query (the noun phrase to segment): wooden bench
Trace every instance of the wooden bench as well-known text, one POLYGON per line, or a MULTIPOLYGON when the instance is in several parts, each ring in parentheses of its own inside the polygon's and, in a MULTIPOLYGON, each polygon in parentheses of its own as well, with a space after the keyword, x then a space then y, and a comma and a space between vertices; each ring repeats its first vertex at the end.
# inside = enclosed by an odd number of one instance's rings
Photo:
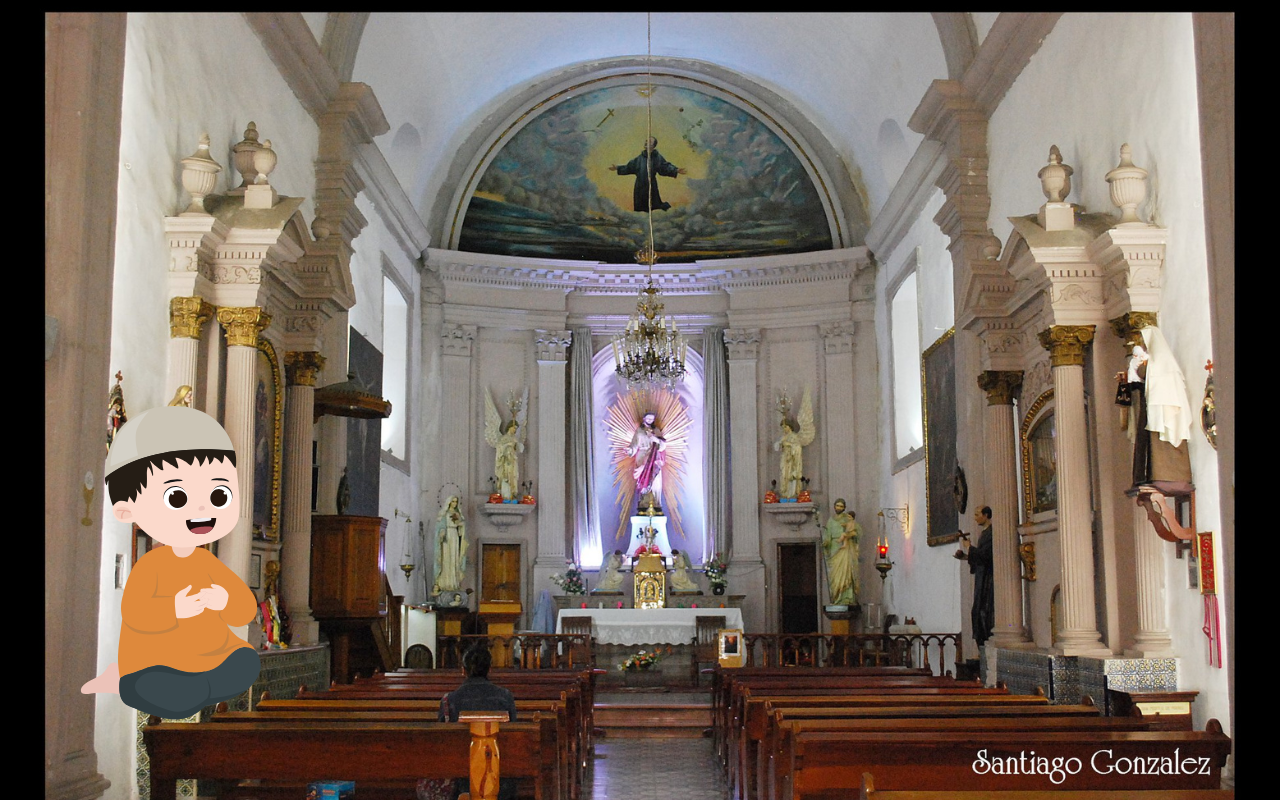
MULTIPOLYGON (((142 736, 150 761, 151 800, 176 800, 176 780, 184 778, 229 781, 252 779, 299 784, 323 778, 376 782, 394 781, 415 782, 420 778, 455 778, 470 774, 469 751, 473 737, 466 723, 416 722, 355 722, 348 724, 313 721, 262 721, 254 722, 165 723, 144 726, 142 736)), ((556 752, 554 719, 537 713, 532 721, 503 724, 497 735, 503 776, 532 778, 536 800, 555 800, 557 789, 555 781, 556 752)))
POLYGON ((859 800, 1235 800, 1235 790, 1218 789, 1190 790, 1130 790, 1112 791, 1100 790, 1034 791, 914 791, 910 790, 892 791, 876 790, 871 773, 864 773, 859 800))
POLYGON ((794 800, 833 800, 855 796, 861 786, 863 773, 874 774, 876 783, 890 790, 975 791, 1154 790, 1220 789, 1220 772, 1231 747, 1217 720, 1211 720, 1206 731, 1174 732, 1037 731, 865 732, 803 731, 784 737, 783 774, 779 798, 794 800), (1010 774, 993 772, 992 763, 1004 765, 1021 754, 1029 757, 1033 751, 1038 758, 1059 759, 1075 769, 1056 785, 1045 772, 1020 771, 1010 774), (1150 774, 1149 768, 1169 765, 1176 756, 1179 774, 1150 774), (1132 771, 1135 763, 1142 767, 1141 774, 1132 771))

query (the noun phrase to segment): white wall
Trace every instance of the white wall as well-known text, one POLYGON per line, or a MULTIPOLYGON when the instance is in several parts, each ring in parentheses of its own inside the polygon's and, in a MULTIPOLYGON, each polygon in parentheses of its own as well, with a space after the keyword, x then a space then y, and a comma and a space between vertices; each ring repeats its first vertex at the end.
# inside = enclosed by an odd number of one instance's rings
MULTIPOLYGON (((224 166, 215 192, 221 193, 241 182, 232 165, 230 147, 241 140, 247 122, 255 120, 263 139, 270 139, 280 159, 270 181, 281 195, 311 197, 314 193, 314 161, 318 139, 316 128, 261 47, 256 36, 240 14, 140 13, 128 15, 124 81, 110 363, 111 375, 121 369, 127 409, 132 415, 170 400, 163 395, 168 363, 167 245, 163 232, 163 217, 181 212, 191 200, 182 189, 180 159, 195 152, 201 133, 210 133, 213 158, 224 166)), ((134 711, 113 695, 97 695, 95 742, 101 771, 112 783, 105 797, 122 800, 136 794, 134 711)), ((129 527, 115 521, 108 508, 104 516, 98 645, 99 669, 115 661, 119 639, 121 590, 113 589, 114 555, 124 554, 127 565, 131 551, 129 527)), ((310 198, 301 207, 307 219, 314 215, 310 198)))
MULTIPOLYGON (((1059 145, 1065 162, 1075 168, 1070 201, 1084 205, 1088 211, 1119 213, 1111 204, 1104 175, 1118 163, 1120 144, 1131 143, 1134 163, 1148 170, 1148 201, 1138 208, 1141 217, 1169 228, 1160 324, 1185 374, 1192 408, 1198 408, 1205 382, 1204 362, 1212 357, 1205 245, 1191 14, 1070 14, 1062 17, 992 116, 989 133, 992 226, 996 235, 1006 241, 1011 228, 1006 217, 1033 213, 1044 201, 1035 173, 1046 163, 1050 144, 1059 145)), ((1183 685, 1201 691, 1193 710, 1198 729, 1212 716, 1227 724, 1226 672, 1206 665, 1206 639, 1201 632, 1203 609, 1198 593, 1186 589, 1185 561, 1175 560, 1171 544, 1165 553, 1170 622, 1183 685)), ((1220 530, 1216 454, 1195 425, 1190 443, 1199 530, 1220 530)), ((1099 330, 1093 347, 1119 348, 1121 342, 1107 330, 1099 330)), ((1120 580, 1127 579, 1127 565, 1120 564, 1120 580)))

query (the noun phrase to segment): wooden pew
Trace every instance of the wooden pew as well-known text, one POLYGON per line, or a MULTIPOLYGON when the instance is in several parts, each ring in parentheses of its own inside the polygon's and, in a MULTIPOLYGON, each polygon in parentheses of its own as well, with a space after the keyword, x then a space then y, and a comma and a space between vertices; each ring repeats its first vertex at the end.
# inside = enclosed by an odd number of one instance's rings
POLYGON ((875 790, 873 775, 864 772, 859 800, 1235 800, 1235 790, 1218 789, 1190 790, 1133 790, 1111 791, 1102 790, 1034 791, 914 791, 910 790, 892 791, 875 790))
POLYGON ((1215 719, 1210 721, 1206 731, 1156 731, 1138 732, 1066 731, 841 732, 831 731, 802 731, 789 736, 784 727, 784 771, 782 797, 792 800, 829 800, 852 797, 859 791, 864 773, 872 773, 878 785, 890 790, 977 791, 1016 791, 1103 790, 1111 791, 1217 789, 1231 742, 1215 719), (1056 785, 1048 774, 995 774, 990 766, 993 760, 1029 756, 1034 751, 1039 758, 1061 759, 1075 770, 1056 785), (1176 757, 1180 774, 1150 774, 1146 768, 1167 765, 1176 757), (1117 765, 1127 765, 1130 770, 1135 762, 1144 767, 1142 774, 1116 772, 1117 765))
MULTIPOLYGON (((309 721, 264 721, 259 722, 161 723, 143 727, 143 740, 150 759, 151 800, 176 800, 176 780, 186 778, 237 781, 247 778, 303 784, 321 778, 338 778, 360 782, 415 781, 421 778, 453 778, 468 775, 472 734, 465 723, 414 722, 357 722, 350 724, 309 721)), ((533 778, 536 800, 554 800, 556 793, 554 770, 556 758, 554 718, 537 713, 532 721, 504 724, 496 738, 502 752, 501 767, 504 776, 533 778)))

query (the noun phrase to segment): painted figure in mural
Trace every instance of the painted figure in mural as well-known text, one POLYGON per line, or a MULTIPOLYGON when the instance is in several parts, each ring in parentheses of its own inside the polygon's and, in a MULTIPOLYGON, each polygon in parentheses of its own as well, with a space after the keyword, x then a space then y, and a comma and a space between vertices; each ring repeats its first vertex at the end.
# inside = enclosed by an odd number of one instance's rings
POLYGON ((974 591, 971 612, 971 623, 975 640, 980 648, 991 635, 995 620, 993 561, 993 544, 990 506, 983 506, 974 513, 974 520, 982 529, 976 544, 969 546, 969 538, 961 538, 963 551, 956 553, 957 557, 969 561, 970 571, 974 576, 974 591))
POLYGON ((513 418, 504 426, 502 420, 489 392, 485 393, 486 406, 485 413, 485 438, 488 445, 495 448, 495 475, 500 493, 504 501, 516 499, 520 490, 518 454, 523 452, 525 439, 528 389, 526 388, 522 397, 517 399, 513 391, 507 400, 513 418))
POLYGON ((787 418, 783 409, 780 427, 782 432, 778 441, 774 445, 774 451, 781 451, 779 492, 782 498, 796 498, 802 487, 801 480, 804 476, 803 467, 803 447, 808 446, 815 439, 816 429, 814 423, 810 389, 806 388, 803 396, 801 408, 794 426, 787 418))
POLYGON ((673 550, 673 571, 671 577, 671 587, 674 592, 694 592, 699 591, 697 584, 691 578, 689 574, 692 567, 689 557, 685 551, 673 550))
POLYGON ((459 506, 459 497, 450 496, 438 516, 436 527, 436 541, 434 554, 435 564, 435 594, 445 591, 460 591, 465 575, 468 544, 466 536, 466 523, 459 506))
POLYGON ((636 459, 632 477, 636 480, 636 495, 639 509, 645 509, 651 500, 656 508, 661 509, 661 491, 662 469, 665 462, 665 452, 667 441, 661 428, 656 426, 656 415, 652 412, 646 412, 635 432, 626 453, 636 459))
POLYGON ((623 551, 617 550, 607 557, 602 569, 596 590, 598 592, 615 592, 620 590, 624 577, 621 571, 623 563, 623 551))
POLYGON ((823 528, 822 539, 827 571, 830 605, 852 606, 858 604, 859 546, 862 530, 853 513, 847 511, 844 499, 837 499, 834 504, 834 513, 823 528))
POLYGON ((666 160, 657 150, 657 138, 649 137, 641 154, 624 165, 612 165, 608 168, 620 175, 636 175, 633 193, 633 205, 636 212, 645 212, 650 210, 649 201, 652 197, 652 210, 667 210, 671 207, 670 203, 662 201, 659 191, 657 179, 659 175, 673 178, 680 174, 687 174, 687 169, 677 167, 666 160))

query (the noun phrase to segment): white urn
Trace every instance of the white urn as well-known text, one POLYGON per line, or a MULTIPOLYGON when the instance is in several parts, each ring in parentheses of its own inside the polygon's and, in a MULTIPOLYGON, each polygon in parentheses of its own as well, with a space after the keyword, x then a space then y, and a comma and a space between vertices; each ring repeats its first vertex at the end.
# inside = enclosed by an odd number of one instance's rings
POLYGON ((1052 145, 1049 154, 1049 163, 1038 171, 1038 176, 1042 184, 1042 190, 1048 202, 1055 203, 1063 202, 1070 192, 1071 188, 1070 178, 1073 173, 1073 168, 1062 163, 1062 158, 1058 145, 1052 145))
POLYGON ((205 132, 200 138, 197 150, 191 156, 181 159, 183 187, 192 195, 192 202, 182 214, 208 215, 203 199, 214 190, 217 176, 223 168, 210 156, 210 136, 205 132))
POLYGON ((262 146, 253 155, 253 166, 257 173, 254 181, 254 185, 265 185, 269 183, 268 176, 276 166, 278 158, 271 146, 271 140, 264 140, 262 146))
POLYGON ((1134 165, 1131 158, 1131 149, 1129 143, 1123 143, 1120 150, 1120 163, 1106 174, 1105 179, 1109 184, 1111 202, 1122 210, 1118 226, 1146 226, 1137 215, 1137 206, 1145 199, 1147 170, 1134 165))
POLYGON ((232 147, 234 165, 237 171, 241 173, 243 178, 239 188, 243 188, 253 183, 257 173, 253 163, 254 154, 261 146, 258 140, 258 133, 255 122, 250 121, 244 132, 244 139, 232 147))

